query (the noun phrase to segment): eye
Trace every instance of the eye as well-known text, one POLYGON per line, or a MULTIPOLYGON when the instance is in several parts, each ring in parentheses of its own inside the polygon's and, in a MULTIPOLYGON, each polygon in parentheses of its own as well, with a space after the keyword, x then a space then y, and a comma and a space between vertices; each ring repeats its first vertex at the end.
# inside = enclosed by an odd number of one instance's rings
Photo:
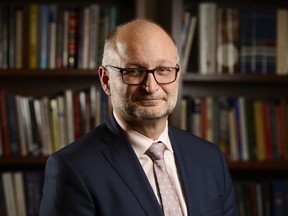
POLYGON ((123 71, 123 75, 127 75, 134 76, 141 75, 146 72, 144 71, 146 70, 139 68, 128 68, 123 71))
POLYGON ((169 67, 159 67, 161 68, 157 68, 157 72, 165 73, 169 73, 169 72, 173 71, 173 68, 169 67))

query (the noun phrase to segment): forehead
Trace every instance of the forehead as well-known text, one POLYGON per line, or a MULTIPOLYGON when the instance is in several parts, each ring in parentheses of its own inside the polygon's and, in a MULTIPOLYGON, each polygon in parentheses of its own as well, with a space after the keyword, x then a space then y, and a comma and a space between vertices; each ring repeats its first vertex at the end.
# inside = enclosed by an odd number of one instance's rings
POLYGON ((133 60, 137 61, 137 59, 141 60, 145 60, 147 61, 152 60, 157 61, 155 60, 164 61, 162 60, 175 61, 176 59, 176 47, 170 37, 162 29, 155 25, 142 25, 144 26, 138 25, 140 26, 129 26, 125 28, 121 29, 118 35, 116 44, 119 55, 122 60, 129 60, 133 59, 133 60))

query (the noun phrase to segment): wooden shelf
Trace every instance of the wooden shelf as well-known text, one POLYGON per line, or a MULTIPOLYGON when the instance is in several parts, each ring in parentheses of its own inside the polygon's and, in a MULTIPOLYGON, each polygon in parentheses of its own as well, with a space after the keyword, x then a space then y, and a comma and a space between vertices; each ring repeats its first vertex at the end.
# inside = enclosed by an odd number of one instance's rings
POLYGON ((98 77, 98 73, 97 69, 91 69, 87 70, 79 69, 51 69, 32 69, 34 70, 28 69, 7 69, 9 70, 0 69, 0 78, 14 78, 18 77, 25 78, 48 77, 62 77, 69 78, 90 77, 98 77))
POLYGON ((0 166, 11 165, 19 166, 26 165, 32 166, 39 165, 45 165, 46 162, 48 157, 46 156, 34 156, 28 157, 30 156, 24 157, 14 157, 10 156, 12 157, 0 157, 0 166))
POLYGON ((200 82, 223 83, 258 83, 256 84, 263 83, 288 83, 288 75, 248 75, 238 74, 230 75, 226 74, 222 75, 203 75, 195 73, 186 73, 182 75, 182 77, 184 82, 197 82, 202 83, 200 82))
POLYGON ((279 171, 288 171, 288 161, 256 161, 240 162, 228 161, 228 163, 229 169, 234 171, 241 170, 246 170, 269 171, 273 170, 274 171, 278 170, 279 171))
MULTIPOLYGON (((263 170, 263 171, 268 170, 266 171, 273 170, 279 170, 288 171, 288 161, 249 161, 245 162, 233 161, 228 161, 228 165, 230 170, 263 170)), ((0 166, 5 165, 16 165, 14 166, 21 165, 45 165, 46 162, 48 158, 48 156, 36 156, 16 157, 10 156, 12 157, 0 157, 0 166)))

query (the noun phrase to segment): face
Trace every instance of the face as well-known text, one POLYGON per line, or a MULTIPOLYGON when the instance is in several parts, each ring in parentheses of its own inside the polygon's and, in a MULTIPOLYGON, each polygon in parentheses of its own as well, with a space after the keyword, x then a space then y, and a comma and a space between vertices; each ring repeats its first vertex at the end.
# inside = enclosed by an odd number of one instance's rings
MULTIPOLYGON (((178 91, 179 71, 175 82, 168 84, 157 84, 153 76, 153 74, 149 73, 146 79, 140 85, 130 85, 123 83, 120 73, 109 68, 101 69, 105 70, 106 78, 106 93, 110 95, 113 108, 117 115, 128 120, 149 120, 165 118, 172 112, 176 104, 178 91)), ((159 67, 175 67, 177 63, 176 53, 176 49, 170 38, 160 29, 153 27, 156 29, 142 29, 141 34, 135 32, 132 34, 127 30, 119 36, 117 46, 119 61, 108 63, 116 66, 125 68, 134 67, 139 67, 149 69, 153 69, 159 67)))

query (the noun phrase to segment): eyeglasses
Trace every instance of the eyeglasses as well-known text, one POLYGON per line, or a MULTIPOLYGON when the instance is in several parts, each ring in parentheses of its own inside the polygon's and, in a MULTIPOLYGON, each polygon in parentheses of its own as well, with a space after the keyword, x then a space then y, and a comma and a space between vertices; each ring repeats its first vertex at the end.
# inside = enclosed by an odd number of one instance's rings
POLYGON ((147 70, 149 69, 139 68, 122 68, 110 65, 106 65, 107 69, 108 67, 120 73, 121 73, 123 82, 126 84, 134 85, 141 84, 146 78, 148 74, 148 73, 152 73, 156 82, 159 84, 168 84, 172 83, 176 80, 178 71, 179 71, 179 67, 177 63, 176 67, 160 67, 153 69, 147 70))

